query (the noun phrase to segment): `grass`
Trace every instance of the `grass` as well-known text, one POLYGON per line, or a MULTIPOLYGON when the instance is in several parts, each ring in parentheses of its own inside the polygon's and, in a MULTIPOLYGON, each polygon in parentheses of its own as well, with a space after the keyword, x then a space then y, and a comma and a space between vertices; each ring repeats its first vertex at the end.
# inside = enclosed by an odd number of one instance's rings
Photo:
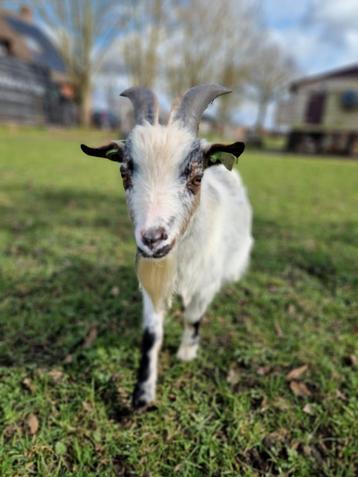
POLYGON ((152 476, 318 476, 347 477, 356 475, 358 434, 357 321, 357 198, 358 163, 343 161, 246 153, 238 165, 247 185, 255 212, 254 233, 256 240, 251 269, 243 281, 224 289, 209 309, 203 328, 202 349, 197 362, 182 364, 174 358, 181 331, 179 306, 174 306, 167 320, 156 407, 145 413, 131 413, 129 401, 139 357, 141 303, 134 274, 134 245, 117 168, 113 163, 80 156, 79 142, 102 143, 101 133, 1 129, 0 136, 0 473, 1 477, 26 476, 152 476), (291 370, 307 365, 293 379, 286 376, 291 370))

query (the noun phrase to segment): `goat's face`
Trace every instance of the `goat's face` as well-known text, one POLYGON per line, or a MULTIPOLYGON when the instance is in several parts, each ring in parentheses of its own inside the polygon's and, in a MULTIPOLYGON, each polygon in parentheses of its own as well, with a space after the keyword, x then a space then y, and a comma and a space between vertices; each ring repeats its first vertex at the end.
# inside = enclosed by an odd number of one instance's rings
POLYGON ((157 258, 163 257, 171 251, 180 236, 184 233, 192 215, 199 202, 200 186, 204 171, 204 156, 200 141, 184 128, 179 127, 174 124, 167 126, 147 124, 143 126, 136 126, 129 137, 124 148, 123 161, 120 167, 130 215, 134 223, 136 244, 140 253, 146 257, 157 258))
MULTIPOLYGON (((219 163, 215 155, 220 152, 229 153, 231 158, 240 156, 244 149, 243 143, 239 142, 229 145, 216 144, 209 146, 202 143, 196 136, 200 118, 207 105, 217 97, 231 91, 218 85, 200 85, 190 89, 174 108, 167 127, 158 124, 158 105, 154 94, 146 88, 130 88, 121 94, 133 102, 136 124, 125 144, 115 141, 99 148, 92 148, 82 145, 82 150, 89 155, 106 158, 121 163, 120 167, 130 215, 134 223, 136 243, 139 251, 143 256, 156 259, 166 256, 173 248, 178 240, 184 233, 196 208, 199 204, 201 181, 206 167, 219 163)), ((232 160, 230 165, 223 163, 230 169, 233 164, 232 160)))

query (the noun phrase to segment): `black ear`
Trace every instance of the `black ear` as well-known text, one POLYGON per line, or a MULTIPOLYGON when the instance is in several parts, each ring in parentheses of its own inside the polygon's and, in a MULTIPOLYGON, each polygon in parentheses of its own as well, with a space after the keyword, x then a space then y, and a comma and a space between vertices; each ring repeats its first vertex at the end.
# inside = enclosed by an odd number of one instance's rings
POLYGON ((206 160, 206 166, 209 167, 215 165, 223 164, 227 169, 232 170, 233 167, 236 160, 243 152, 245 148, 245 144, 242 142, 237 142, 228 145, 220 144, 214 144, 210 145, 206 151, 204 152, 204 156, 206 160))
POLYGON ((92 148, 85 145, 81 143, 81 150, 86 154, 90 156, 101 157, 108 159, 115 162, 123 162, 123 150, 120 144, 116 142, 113 142, 103 146, 96 148, 92 148))

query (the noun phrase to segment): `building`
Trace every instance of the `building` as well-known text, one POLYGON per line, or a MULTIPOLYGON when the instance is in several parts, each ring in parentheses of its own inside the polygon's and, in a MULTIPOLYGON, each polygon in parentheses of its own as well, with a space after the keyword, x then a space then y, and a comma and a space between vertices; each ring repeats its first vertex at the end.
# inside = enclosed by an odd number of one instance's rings
POLYGON ((358 63, 348 67, 318 75, 301 79, 292 83, 289 89, 289 98, 278 105, 276 120, 278 127, 288 129, 288 141, 287 146, 288 150, 298 152, 323 153, 333 153, 351 155, 358 155, 358 63))
POLYGON ((74 89, 68 76, 64 62, 59 52, 49 38, 32 20, 31 10, 27 7, 22 7, 18 15, 4 10, 0 10, 0 121, 7 121, 36 124, 61 124, 70 125, 76 122, 76 108, 74 102, 74 89))

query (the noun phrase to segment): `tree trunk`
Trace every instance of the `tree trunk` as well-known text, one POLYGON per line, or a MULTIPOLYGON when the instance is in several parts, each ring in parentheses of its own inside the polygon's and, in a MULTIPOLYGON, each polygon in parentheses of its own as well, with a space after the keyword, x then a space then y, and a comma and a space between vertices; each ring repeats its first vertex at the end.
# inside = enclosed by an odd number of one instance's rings
POLYGON ((263 129, 266 117, 268 105, 268 102, 266 98, 261 98, 259 101, 258 107, 258 111, 256 120, 254 128, 255 134, 261 134, 263 129))
POLYGON ((79 103, 80 111, 80 123, 82 126, 89 127, 91 123, 91 88, 90 86, 87 82, 81 86, 80 105, 79 103))

